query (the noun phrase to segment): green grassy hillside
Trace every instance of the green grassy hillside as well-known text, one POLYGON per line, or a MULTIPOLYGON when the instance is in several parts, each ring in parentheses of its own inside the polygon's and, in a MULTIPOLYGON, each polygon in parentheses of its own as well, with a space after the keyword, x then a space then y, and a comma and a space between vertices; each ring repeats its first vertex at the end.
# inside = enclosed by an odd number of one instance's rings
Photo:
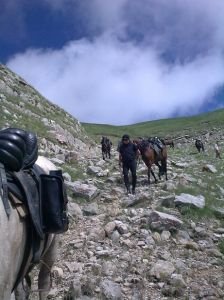
POLYGON ((172 137, 174 138, 180 135, 193 135, 201 133, 206 133, 207 131, 224 127, 224 109, 220 109, 215 111, 200 115, 191 117, 178 118, 157 120, 155 121, 144 122, 126 126, 114 126, 110 125, 98 124, 82 123, 88 134, 98 141, 101 135, 106 135, 116 139, 121 136, 125 133, 129 133, 132 137, 143 136, 147 137, 157 135, 163 137, 172 137))

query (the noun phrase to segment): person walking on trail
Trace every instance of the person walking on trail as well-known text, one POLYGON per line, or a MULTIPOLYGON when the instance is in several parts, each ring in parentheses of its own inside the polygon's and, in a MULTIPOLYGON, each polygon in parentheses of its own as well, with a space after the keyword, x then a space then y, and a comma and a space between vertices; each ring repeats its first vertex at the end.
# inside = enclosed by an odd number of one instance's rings
POLYGON ((216 159, 217 158, 221 159, 221 156, 219 146, 217 141, 214 146, 215 151, 216 155, 216 159))
POLYGON ((129 194, 131 193, 130 187, 129 178, 128 174, 130 169, 132 175, 132 194, 135 194, 135 191, 137 179, 136 171, 137 163, 137 159, 139 155, 139 151, 137 145, 133 144, 130 140, 130 139, 129 135, 125 134, 122 137, 122 141, 119 150, 119 166, 123 165, 123 173, 124 181, 127 191, 128 195, 129 194))

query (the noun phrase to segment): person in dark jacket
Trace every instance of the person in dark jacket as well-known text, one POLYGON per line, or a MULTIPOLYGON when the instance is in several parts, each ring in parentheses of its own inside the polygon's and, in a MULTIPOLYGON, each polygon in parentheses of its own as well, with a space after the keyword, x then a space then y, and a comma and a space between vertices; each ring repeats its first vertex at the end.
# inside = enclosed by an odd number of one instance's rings
POLYGON ((130 139, 129 135, 125 134, 122 138, 122 142, 119 148, 119 166, 123 165, 123 170, 124 182, 127 189, 127 194, 131 193, 130 188, 129 178, 128 175, 130 169, 132 176, 132 194, 135 194, 135 190, 137 179, 136 173, 137 159, 139 155, 139 151, 136 145, 131 142, 130 139))

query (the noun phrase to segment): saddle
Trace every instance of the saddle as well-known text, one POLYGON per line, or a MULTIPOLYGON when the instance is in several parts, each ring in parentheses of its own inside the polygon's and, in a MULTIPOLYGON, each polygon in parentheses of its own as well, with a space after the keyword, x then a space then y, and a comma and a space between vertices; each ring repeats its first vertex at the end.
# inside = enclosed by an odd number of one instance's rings
POLYGON ((165 146, 161 143, 163 142, 155 141, 149 141, 150 143, 151 148, 152 148, 157 156, 160 157, 162 153, 162 151, 164 147, 165 146))
POLYGON ((10 208, 8 200, 8 191, 25 203, 28 208, 30 217, 36 232, 40 239, 44 239, 44 234, 49 233, 60 233, 65 231, 68 229, 67 206, 67 198, 64 187, 62 173, 61 171, 51 171, 49 175, 44 174, 41 168, 34 164, 37 159, 38 153, 37 138, 35 134, 21 129, 13 128, 10 128, 0 131, 0 182, 3 192, 2 198, 5 209, 8 216, 10 215, 10 208))

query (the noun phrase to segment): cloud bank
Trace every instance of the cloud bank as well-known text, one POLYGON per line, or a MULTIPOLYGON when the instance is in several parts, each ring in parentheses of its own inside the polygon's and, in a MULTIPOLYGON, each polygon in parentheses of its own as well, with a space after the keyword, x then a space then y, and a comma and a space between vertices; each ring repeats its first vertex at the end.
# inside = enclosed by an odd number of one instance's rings
POLYGON ((223 56, 224 44, 223 36, 224 32, 224 2, 216 0, 212 1, 202 0, 195 1, 189 0, 184 2, 180 0, 142 0, 136 1, 118 0, 111 2, 101 0, 83 1, 81 6, 78 0, 55 1, 43 0, 52 12, 61 11, 64 15, 74 18, 74 27, 76 23, 76 14, 77 8, 86 24, 86 30, 89 34, 79 40, 72 40, 61 49, 29 49, 24 53, 17 54, 8 61, 8 66, 22 76, 39 90, 43 95, 64 108, 82 121, 98 123, 123 124, 128 124, 141 121, 178 115, 196 113, 213 100, 213 95, 224 82, 224 60, 223 56))

